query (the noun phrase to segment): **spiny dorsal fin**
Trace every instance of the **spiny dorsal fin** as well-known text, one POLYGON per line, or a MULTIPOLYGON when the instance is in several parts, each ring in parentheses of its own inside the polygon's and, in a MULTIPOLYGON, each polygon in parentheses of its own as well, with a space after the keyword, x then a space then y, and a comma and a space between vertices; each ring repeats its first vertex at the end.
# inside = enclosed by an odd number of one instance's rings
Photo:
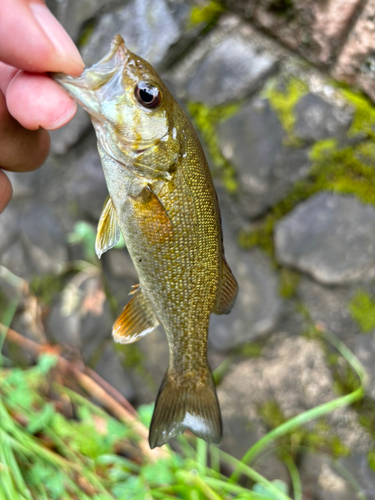
POLYGON ((238 285, 236 279, 233 275, 224 257, 223 256, 222 265, 222 270, 221 285, 220 290, 216 307, 214 311, 217 314, 228 314, 231 310, 234 304, 238 291, 238 285))
POLYGON ((120 238, 120 229, 117 220, 116 214, 111 197, 108 195, 104 204, 102 213, 98 224, 96 240, 95 246, 95 250, 98 257, 100 259, 102 254, 117 244, 120 238))
POLYGON ((196 380, 192 379, 189 373, 181 375, 168 370, 161 385, 157 398, 150 428, 149 441, 151 449, 157 446, 161 446, 188 428, 198 436, 210 443, 219 444, 222 436, 222 424, 221 415, 211 370, 207 365, 205 376, 200 377, 196 380))
POLYGON ((115 341, 121 343, 130 343, 134 342, 151 331, 158 326, 159 322, 152 308, 151 304, 138 285, 133 295, 133 297, 125 307, 123 311, 114 323, 112 333, 115 341))

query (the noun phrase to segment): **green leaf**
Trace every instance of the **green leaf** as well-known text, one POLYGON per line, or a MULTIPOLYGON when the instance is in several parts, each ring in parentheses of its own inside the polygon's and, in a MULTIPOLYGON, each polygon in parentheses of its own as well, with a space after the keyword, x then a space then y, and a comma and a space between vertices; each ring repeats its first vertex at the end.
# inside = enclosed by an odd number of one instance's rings
POLYGON ((40 356, 38 360, 38 368, 41 374, 47 375, 52 368, 57 364, 58 360, 58 356, 51 354, 45 353, 40 356))
POLYGON ((112 492, 115 497, 122 500, 127 500, 137 495, 145 494, 145 488, 142 481, 140 477, 133 476, 124 482, 118 483, 112 488, 112 492))
POLYGON ((55 410, 52 404, 46 403, 42 409, 42 411, 38 413, 34 413, 32 418, 31 418, 27 427, 28 432, 34 434, 41 431, 49 425, 55 414, 55 410))
POLYGON ((147 427, 151 426, 150 425, 154 409, 154 403, 150 403, 152 404, 142 405, 140 406, 137 411, 138 411, 139 417, 142 423, 147 427))
POLYGON ((142 474, 145 479, 153 485, 159 485, 157 486, 165 485, 169 485, 174 483, 174 477, 170 469, 170 460, 163 460, 159 459, 156 463, 148 464, 142 468, 142 474))

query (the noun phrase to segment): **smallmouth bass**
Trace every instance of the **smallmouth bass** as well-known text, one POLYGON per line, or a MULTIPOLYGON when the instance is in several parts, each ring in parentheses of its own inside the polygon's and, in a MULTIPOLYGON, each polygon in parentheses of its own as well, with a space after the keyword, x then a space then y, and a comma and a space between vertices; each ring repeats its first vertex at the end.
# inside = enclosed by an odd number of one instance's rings
POLYGON ((139 276, 140 284, 132 291, 133 296, 113 325, 113 336, 116 342, 125 343, 133 342, 152 331, 160 323, 164 326, 168 340, 170 357, 169 366, 160 387, 150 428, 149 443, 151 448, 163 445, 173 437, 187 429, 209 442, 219 444, 222 433, 221 416, 211 371, 207 362, 207 342, 210 313, 222 314, 230 312, 237 294, 237 283, 226 262, 224 255, 219 207, 210 172, 201 145, 191 124, 160 78, 148 63, 128 50, 121 36, 117 35, 107 56, 75 78, 60 74, 52 76, 90 115, 98 140, 98 149, 109 193, 98 226, 96 249, 98 257, 115 245, 122 233, 128 250, 139 276))

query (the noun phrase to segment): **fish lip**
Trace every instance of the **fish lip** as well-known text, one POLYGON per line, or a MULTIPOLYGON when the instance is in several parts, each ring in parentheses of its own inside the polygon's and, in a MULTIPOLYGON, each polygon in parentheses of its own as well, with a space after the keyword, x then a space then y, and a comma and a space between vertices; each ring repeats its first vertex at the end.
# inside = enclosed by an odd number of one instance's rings
POLYGON ((85 69, 79 77, 74 77, 61 73, 50 73, 51 78, 64 88, 72 98, 82 105, 89 114, 99 119, 100 111, 100 105, 95 95, 96 88, 91 84, 89 76, 96 71, 100 73, 100 69, 107 65, 113 61, 113 70, 108 69, 108 74, 114 76, 116 72, 126 64, 129 57, 129 52, 121 35, 117 34, 114 38, 111 44, 110 51, 100 60, 91 66, 85 69))

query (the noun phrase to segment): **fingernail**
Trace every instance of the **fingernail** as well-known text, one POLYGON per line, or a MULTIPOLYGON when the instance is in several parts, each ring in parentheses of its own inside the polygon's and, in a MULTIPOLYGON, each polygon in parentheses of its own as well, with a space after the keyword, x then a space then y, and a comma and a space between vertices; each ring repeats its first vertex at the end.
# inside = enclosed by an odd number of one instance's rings
POLYGON ((46 35, 54 46, 59 55, 65 59, 69 59, 77 65, 81 67, 81 72, 84 67, 84 63, 77 48, 63 27, 44 4, 36 3, 31 3, 30 7, 34 17, 46 35))

